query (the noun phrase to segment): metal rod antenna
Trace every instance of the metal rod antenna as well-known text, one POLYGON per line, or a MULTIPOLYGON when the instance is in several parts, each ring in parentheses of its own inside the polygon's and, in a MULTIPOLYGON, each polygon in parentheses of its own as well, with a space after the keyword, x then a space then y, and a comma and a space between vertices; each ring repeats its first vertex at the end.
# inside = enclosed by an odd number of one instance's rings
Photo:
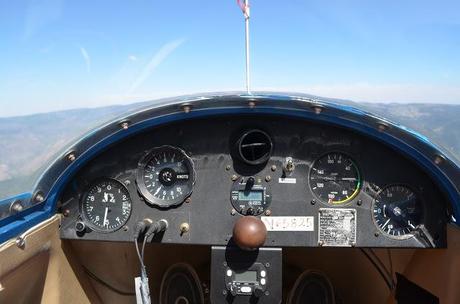
POLYGON ((249 27, 250 11, 249 4, 249 0, 244 0, 244 5, 245 27, 245 45, 246 67, 246 90, 248 95, 252 94, 251 93, 250 86, 250 40, 249 27))

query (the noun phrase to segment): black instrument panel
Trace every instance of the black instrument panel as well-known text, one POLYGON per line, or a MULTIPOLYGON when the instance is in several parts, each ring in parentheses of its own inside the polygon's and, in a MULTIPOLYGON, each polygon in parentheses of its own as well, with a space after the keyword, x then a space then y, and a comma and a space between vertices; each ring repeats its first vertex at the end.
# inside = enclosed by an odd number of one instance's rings
MULTIPOLYGON (((66 210, 61 229, 61 238, 118 241, 132 241, 135 224, 146 217, 153 220, 166 219, 170 226, 164 234, 155 238, 154 242, 189 244, 224 245, 231 241, 233 224, 239 216, 253 215, 262 217, 265 223, 270 225, 266 246, 296 246, 439 247, 445 246, 445 229, 448 213, 446 200, 430 177, 412 161, 379 142, 357 133, 330 125, 276 116, 229 116, 212 119, 188 120, 155 128, 114 144, 83 167, 66 188, 61 199, 61 209, 66 210), (100 224, 89 222, 81 207, 88 203, 88 192, 100 179, 112 179, 122 184, 129 194, 129 218, 118 218, 122 223, 106 232, 96 229, 100 224)), ((101 197, 105 204, 94 204, 99 210, 103 228, 109 218, 116 221, 115 212, 128 212, 107 204, 112 195, 103 193, 101 197)))

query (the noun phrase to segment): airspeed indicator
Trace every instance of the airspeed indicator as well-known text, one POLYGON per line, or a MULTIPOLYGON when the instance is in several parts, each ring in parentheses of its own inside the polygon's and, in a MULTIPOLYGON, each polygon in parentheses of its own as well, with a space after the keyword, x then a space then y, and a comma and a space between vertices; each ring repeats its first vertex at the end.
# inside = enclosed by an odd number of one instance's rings
POLYGON ((361 179, 359 171, 353 160, 345 154, 337 152, 333 152, 325 155, 315 161, 310 171, 309 180, 311 191, 323 202, 336 205, 346 203, 353 199, 359 192, 361 184, 361 179))

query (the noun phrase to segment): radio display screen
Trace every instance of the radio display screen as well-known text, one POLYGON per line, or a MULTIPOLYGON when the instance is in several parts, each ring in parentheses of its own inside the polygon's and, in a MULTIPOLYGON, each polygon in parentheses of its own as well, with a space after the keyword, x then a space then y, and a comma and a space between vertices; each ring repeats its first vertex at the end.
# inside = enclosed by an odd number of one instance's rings
POLYGON ((239 273, 235 272, 234 279, 238 282, 257 282, 257 271, 247 271, 245 272, 239 273))
POLYGON ((238 199, 241 201, 262 201, 263 196, 263 192, 261 191, 239 191, 238 199))

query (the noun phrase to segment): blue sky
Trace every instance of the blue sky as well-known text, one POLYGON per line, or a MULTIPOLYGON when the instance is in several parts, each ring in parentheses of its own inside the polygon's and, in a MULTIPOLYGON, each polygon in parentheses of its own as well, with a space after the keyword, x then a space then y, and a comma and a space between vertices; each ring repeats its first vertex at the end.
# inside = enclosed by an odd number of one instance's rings
MULTIPOLYGON (((102 1, 90 0, 70 1, 52 0, 14 1, 0 0, 0 116, 9 116, 81 107, 88 107, 140 101, 189 93, 244 89, 244 26, 242 14, 234 0, 102 1)), ((412 0, 365 1, 251 0, 252 86, 254 90, 296 91, 331 97, 373 102, 421 102, 460 103, 460 2, 412 0)))

